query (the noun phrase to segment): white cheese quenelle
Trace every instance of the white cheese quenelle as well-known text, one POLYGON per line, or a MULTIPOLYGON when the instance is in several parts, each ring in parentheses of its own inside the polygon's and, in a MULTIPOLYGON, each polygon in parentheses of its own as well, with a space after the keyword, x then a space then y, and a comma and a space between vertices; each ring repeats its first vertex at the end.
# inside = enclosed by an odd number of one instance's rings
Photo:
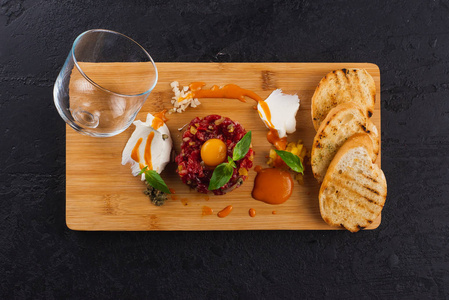
POLYGON ((285 137, 288 133, 292 133, 296 131, 296 115, 300 105, 300 100, 296 94, 294 95, 284 94, 281 89, 276 89, 270 94, 268 98, 264 101, 268 107, 271 116, 267 116, 265 112, 260 103, 257 106, 258 111, 261 118, 267 127, 270 128, 273 126, 275 130, 277 130, 279 138, 285 137))
MULTIPOLYGON (((136 127, 125 147, 122 154, 122 165, 129 163, 131 164, 132 174, 136 177, 145 166, 148 166, 148 169, 153 170, 160 174, 163 170, 170 160, 171 149, 173 145, 169 130, 163 120, 163 115, 158 114, 154 116, 148 112, 146 123, 139 120, 132 122, 136 127)), ((145 178, 144 174, 142 174, 142 180, 146 179, 145 178)))

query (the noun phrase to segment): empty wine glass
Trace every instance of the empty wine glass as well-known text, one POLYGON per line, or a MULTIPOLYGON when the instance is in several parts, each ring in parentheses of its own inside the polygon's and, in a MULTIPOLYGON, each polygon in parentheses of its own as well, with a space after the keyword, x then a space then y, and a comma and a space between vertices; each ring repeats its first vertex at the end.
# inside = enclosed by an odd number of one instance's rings
POLYGON ((158 75, 154 61, 145 49, 129 37, 114 31, 99 29, 95 29, 84 32, 77 37, 54 85, 54 101, 59 114, 72 128, 81 133, 96 137, 107 137, 116 135, 124 131, 132 122, 156 84, 158 75))

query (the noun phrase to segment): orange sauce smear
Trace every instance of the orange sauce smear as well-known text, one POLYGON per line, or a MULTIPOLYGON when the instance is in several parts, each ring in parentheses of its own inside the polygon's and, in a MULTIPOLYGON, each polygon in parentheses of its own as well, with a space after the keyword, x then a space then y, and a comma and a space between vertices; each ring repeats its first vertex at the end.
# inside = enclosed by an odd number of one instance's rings
POLYGON ((292 193, 294 183, 292 178, 289 172, 287 171, 275 168, 269 168, 263 169, 259 166, 256 166, 255 171, 257 172, 252 193, 252 197, 257 200, 264 202, 268 204, 281 204, 288 200, 292 193))
MULTIPOLYGON (((268 105, 265 101, 258 101, 258 103, 261 107, 265 115, 270 129, 273 128, 274 128, 274 126, 271 121, 271 112, 268 105)), ((262 119, 262 116, 260 112, 259 111, 259 115, 262 119)), ((256 108, 257 110, 257 105, 256 108)))
POLYGON ((202 210, 202 214, 203 216, 208 215, 212 215, 213 213, 213 209, 207 206, 203 206, 202 210))
POLYGON ((145 148, 144 156, 145 162, 148 167, 149 171, 153 169, 151 159, 151 144, 154 137, 154 133, 152 130, 148 136, 145 148))
POLYGON ((255 209, 251 208, 250 207, 249 212, 250 217, 255 217, 256 216, 256 212, 255 209))
POLYGON ((143 138, 139 138, 131 153, 131 158, 135 161, 139 163, 140 161, 140 156, 139 149, 141 142, 142 144, 143 138))
POLYGON ((217 214, 218 217, 223 218, 229 215, 233 208, 230 204, 229 206, 226 207, 217 214))
POLYGON ((155 129, 156 130, 163 126, 166 121, 168 121, 165 114, 166 114, 167 110, 165 109, 160 112, 155 114, 152 123, 151 127, 155 129))
POLYGON ((143 138, 139 138, 131 153, 131 158, 139 164, 140 169, 143 169, 144 167, 145 166, 141 163, 140 162, 140 155, 139 148, 143 140, 143 138))
POLYGON ((276 149, 281 150, 285 150, 287 145, 287 137, 281 138, 279 136, 277 132, 278 131, 273 128, 270 128, 269 132, 267 134, 267 139, 271 144, 275 146, 276 149))

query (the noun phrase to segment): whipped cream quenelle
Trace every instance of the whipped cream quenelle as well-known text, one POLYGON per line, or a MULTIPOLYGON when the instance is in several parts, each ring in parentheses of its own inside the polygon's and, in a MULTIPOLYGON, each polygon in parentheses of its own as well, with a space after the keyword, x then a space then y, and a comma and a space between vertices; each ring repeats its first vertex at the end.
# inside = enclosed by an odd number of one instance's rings
POLYGON ((297 95, 291 95, 282 93, 282 89, 275 89, 264 102, 267 104, 271 117, 266 115, 265 112, 260 103, 257 106, 258 111, 261 118, 267 127, 270 128, 270 122, 275 127, 273 128, 277 130, 279 138, 285 137, 288 133, 292 133, 296 131, 296 115, 300 105, 300 101, 297 95))
MULTIPOLYGON (((132 174, 136 177, 146 165, 150 171, 151 170, 161 173, 170 160, 171 151, 173 143, 168 128, 164 122, 162 116, 154 116, 148 112, 146 123, 139 120, 132 122, 136 127, 133 133, 129 139, 122 153, 122 165, 129 163, 131 164, 132 174)), ((142 174, 142 180, 146 179, 145 178, 144 174, 142 174)))

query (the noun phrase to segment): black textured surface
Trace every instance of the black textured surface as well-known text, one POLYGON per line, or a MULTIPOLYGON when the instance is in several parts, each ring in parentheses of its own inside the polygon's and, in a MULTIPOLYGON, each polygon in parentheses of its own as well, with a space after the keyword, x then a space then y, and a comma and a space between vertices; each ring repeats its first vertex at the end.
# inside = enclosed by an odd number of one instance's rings
POLYGON ((449 6, 447 1, 254 1, 243 3, 239 1, 157 1, 11 1, 0 1, 0 299, 43 298, 52 299, 75 298, 322 298, 446 298, 449 294, 449 114, 449 6), (388 181, 389 192, 381 226, 376 230, 352 234, 348 232, 281 231, 213 232, 72 232, 65 227, 65 125, 53 105, 52 86, 74 39, 80 32, 93 28, 107 28, 127 34, 143 44, 157 61, 308 62, 372 62, 380 66, 382 87, 382 165, 388 181))

